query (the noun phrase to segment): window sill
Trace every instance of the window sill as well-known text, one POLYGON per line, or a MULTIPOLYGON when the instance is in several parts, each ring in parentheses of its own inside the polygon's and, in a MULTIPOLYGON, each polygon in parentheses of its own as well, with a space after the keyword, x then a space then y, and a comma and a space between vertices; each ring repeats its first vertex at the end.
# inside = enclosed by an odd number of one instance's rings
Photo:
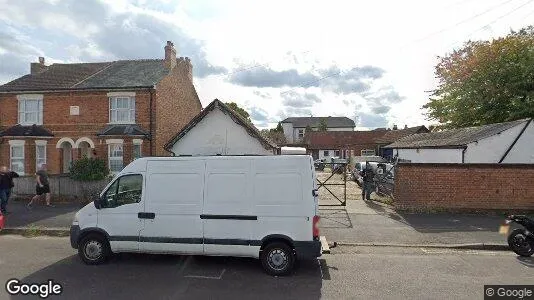
POLYGON ((136 124, 135 120, 134 122, 109 122, 106 124, 111 125, 134 125, 136 124))
POLYGON ((19 123, 19 125, 24 126, 31 126, 35 125, 37 126, 41 126, 44 124, 42 123, 19 123))

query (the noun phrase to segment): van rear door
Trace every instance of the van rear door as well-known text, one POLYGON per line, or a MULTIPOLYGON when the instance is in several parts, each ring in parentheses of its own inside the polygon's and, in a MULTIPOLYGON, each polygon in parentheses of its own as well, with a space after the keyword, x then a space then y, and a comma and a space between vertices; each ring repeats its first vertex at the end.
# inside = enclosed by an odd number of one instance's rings
POLYGON ((202 209, 205 164, 204 160, 185 160, 170 159, 148 161, 147 173, 145 214, 150 217, 145 219, 145 225, 140 238, 140 248, 142 252, 203 254, 202 235, 202 223, 200 216, 202 209))

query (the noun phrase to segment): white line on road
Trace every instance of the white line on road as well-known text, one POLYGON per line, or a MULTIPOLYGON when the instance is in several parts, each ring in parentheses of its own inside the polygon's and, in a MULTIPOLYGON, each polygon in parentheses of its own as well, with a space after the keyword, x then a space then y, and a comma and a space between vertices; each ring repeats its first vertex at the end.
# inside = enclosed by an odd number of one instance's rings
POLYGON ((183 277, 191 278, 208 279, 214 279, 218 280, 222 279, 223 274, 225 273, 226 269, 223 269, 221 273, 218 277, 210 276, 192 275, 187 275, 183 277))

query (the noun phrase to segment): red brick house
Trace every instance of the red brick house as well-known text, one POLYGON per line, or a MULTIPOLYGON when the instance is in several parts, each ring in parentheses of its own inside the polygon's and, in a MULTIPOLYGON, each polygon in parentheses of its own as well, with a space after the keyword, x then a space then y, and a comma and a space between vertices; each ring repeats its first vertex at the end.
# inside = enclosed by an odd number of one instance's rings
POLYGON ((32 175, 40 165, 46 163, 51 174, 67 173, 72 161, 83 156, 104 158, 112 172, 116 172, 134 159, 141 156, 162 156, 171 155, 162 147, 175 134, 175 128, 184 126, 201 111, 201 104, 192 81, 192 65, 188 57, 177 58, 174 46, 170 40, 164 48, 165 59, 127 60, 97 63, 54 64, 47 66, 41 56, 38 63, 31 63, 31 73, 0 86, 0 165, 10 166, 13 170, 26 175, 32 175))

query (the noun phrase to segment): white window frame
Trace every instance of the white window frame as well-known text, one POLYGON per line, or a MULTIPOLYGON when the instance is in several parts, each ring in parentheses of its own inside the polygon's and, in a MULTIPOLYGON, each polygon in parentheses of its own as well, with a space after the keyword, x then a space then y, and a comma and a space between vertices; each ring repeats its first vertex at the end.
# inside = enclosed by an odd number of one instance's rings
POLYGON ((142 146, 143 140, 141 139, 133 139, 132 155, 132 159, 135 160, 135 159, 143 157, 142 150, 142 146), (139 152, 139 157, 135 157, 135 149, 138 148, 139 152))
POLYGON ((304 138, 305 133, 305 129, 297 129, 297 134, 298 138, 302 139, 303 138, 304 138))
POLYGON ((36 170, 38 170, 42 164, 46 164, 47 162, 47 149, 46 144, 47 146, 47 141, 41 140, 37 140, 35 141, 36 149, 35 157, 36 159, 36 170), (39 157, 39 153, 38 149, 39 147, 43 147, 44 151, 44 157, 40 158, 39 157), (41 159, 41 163, 40 161, 41 159))
POLYGON ((34 95, 26 94, 24 95, 17 95, 18 103, 18 123, 25 126, 32 125, 43 125, 43 95, 34 95), (26 103, 30 101, 37 101, 37 110, 33 111, 28 111, 26 108, 26 103), (30 114, 36 114, 35 121, 28 121, 27 116, 30 114))
POLYGON ((376 151, 373 149, 365 149, 361 150, 361 156, 376 156, 376 151), (369 155, 368 153, 373 153, 369 155))
POLYGON ((135 96, 127 95, 114 95, 109 97, 109 124, 135 124, 135 117, 136 111, 135 106, 135 96), (127 108, 118 108, 117 102, 120 100, 121 101, 127 100, 128 106, 127 108), (128 116, 127 120, 118 120, 119 113, 127 112, 128 116), (115 108, 112 107, 115 106, 115 108))
POLYGON ((323 150, 323 157, 330 157, 330 151, 328 150, 323 150))
POLYGON ((334 150, 334 157, 341 157, 341 151, 339 150, 334 150))
POLYGON ((11 140, 9 141, 10 149, 10 169, 16 172, 21 176, 25 175, 25 146, 25 141, 23 140, 11 140), (13 158, 13 148, 16 147, 21 147, 22 151, 22 156, 20 157, 13 158), (22 171, 21 171, 17 169, 13 168, 13 159, 17 160, 22 161, 22 171))
POLYGON ((124 167, 124 143, 122 139, 108 139, 110 140, 106 140, 106 144, 108 144, 108 166, 110 170, 110 173, 115 174, 121 171, 124 167), (112 156, 112 147, 116 146, 119 145, 122 147, 122 156, 115 156, 117 157, 112 156), (111 161, 120 161, 122 165, 122 166, 121 170, 112 170, 111 167, 111 161))

